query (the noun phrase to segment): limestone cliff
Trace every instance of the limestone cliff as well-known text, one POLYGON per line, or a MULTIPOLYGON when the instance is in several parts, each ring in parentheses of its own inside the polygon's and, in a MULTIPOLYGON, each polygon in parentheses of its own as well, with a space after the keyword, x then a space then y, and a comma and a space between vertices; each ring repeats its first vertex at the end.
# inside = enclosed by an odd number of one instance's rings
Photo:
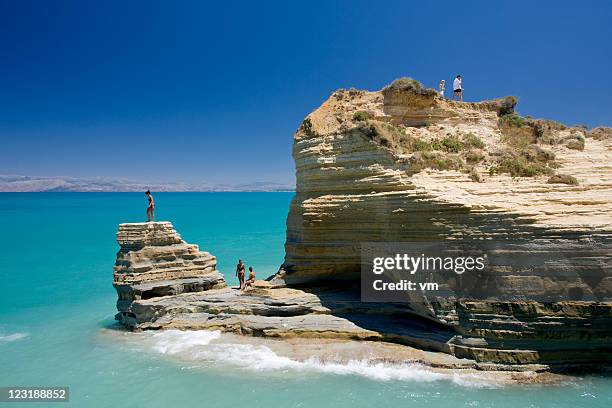
POLYGON ((224 278, 216 269, 216 258, 209 253, 199 251, 198 246, 184 242, 175 230, 170 222, 154 222, 150 223, 142 223, 120 224, 116 237, 120 247, 114 269, 113 285, 118 294, 117 308, 119 312, 116 319, 129 326, 134 324, 135 313, 131 310, 134 301, 184 293, 201 291, 225 286, 224 278))
POLYGON ((502 295, 471 299, 458 298, 449 304, 431 304, 429 312, 406 311, 454 328, 460 335, 449 342, 452 354, 489 361, 535 361, 570 365, 612 361, 612 269, 610 262, 612 235, 612 140, 609 129, 599 128, 591 132, 581 127, 569 128, 556 122, 519 117, 514 111, 516 99, 512 97, 478 103, 449 102, 411 80, 400 80, 378 92, 339 90, 305 119, 294 136, 293 156, 296 164, 297 187, 287 220, 286 257, 280 271, 270 280, 274 285, 300 287, 333 286, 336 280, 360 281, 360 249, 363 242, 401 242, 443 240, 458 238, 503 240, 523 238, 529 246, 512 254, 504 272, 491 279, 502 295), (560 267, 571 272, 570 277, 551 277, 535 266, 521 264, 530 251, 542 251, 570 262, 560 267), (552 293, 554 301, 545 303, 509 296, 538 286, 552 293), (580 302, 570 296, 578 291, 580 302))
POLYGON ((569 128, 552 122, 523 119, 512 113, 516 100, 511 98, 479 103, 460 103, 441 99, 433 90, 427 91, 409 86, 391 86, 380 92, 339 90, 304 120, 294 137, 293 155, 296 166, 296 193, 287 218, 286 260, 274 281, 299 284, 326 279, 356 278, 359 271, 360 241, 409 241, 454 236, 506 236, 526 231, 531 236, 610 236, 612 221, 612 137, 593 137, 583 128, 569 128), (554 183, 565 176, 570 184, 554 183))

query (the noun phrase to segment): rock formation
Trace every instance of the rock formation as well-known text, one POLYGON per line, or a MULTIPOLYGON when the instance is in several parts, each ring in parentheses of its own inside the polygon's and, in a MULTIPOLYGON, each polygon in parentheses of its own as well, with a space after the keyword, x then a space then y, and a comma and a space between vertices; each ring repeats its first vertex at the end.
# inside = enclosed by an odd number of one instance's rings
MULTIPOLYGON (((595 140, 582 128, 568 128, 543 121, 548 127, 536 131, 535 126, 507 124, 498 113, 509 110, 506 100, 478 103, 460 103, 444 100, 433 93, 421 94, 409 88, 390 87, 382 92, 339 90, 304 120, 294 137, 293 155, 296 165, 296 195, 291 205, 287 223, 286 259, 275 281, 290 284, 300 284, 323 279, 354 279, 359 273, 360 241, 408 241, 469 235, 506 236, 523 230, 530 235, 555 236, 560 233, 573 238, 575 233, 589 237, 610 234, 612 222, 612 140, 595 140), (554 172, 577 178, 578 186, 548 183, 553 167, 532 165, 537 177, 516 177, 502 173, 504 160, 520 149, 505 140, 509 139, 529 145, 522 153, 541 152, 555 156, 554 172), (567 144, 586 140, 582 151, 568 148, 567 144), (475 146, 465 142, 466 136, 479 139, 475 146), (438 150, 433 142, 443 145, 438 150), (359 120, 361 113, 368 119, 359 120)), ((522 158, 509 157, 518 163, 522 158)))
POLYGON ((207 252, 200 252, 198 246, 184 242, 169 222, 120 224, 116 237, 120 247, 114 269, 113 285, 118 294, 117 308, 119 312, 115 318, 128 326, 133 325, 133 320, 136 316, 132 310, 133 302, 135 301, 183 293, 196 292, 225 286, 224 278, 216 269, 216 258, 207 252))
POLYGON ((244 293, 227 287, 215 268, 214 257, 182 241, 169 223, 121 224, 116 237, 120 245, 113 282, 119 294, 118 319, 130 329, 217 329, 255 336, 324 338, 387 341, 445 353, 468 359, 479 369, 542 369, 542 364, 560 368, 589 367, 612 362, 612 273, 610 261, 612 234, 612 143, 611 129, 568 128, 556 122, 521 117, 514 112, 517 99, 510 97, 477 103, 459 103, 446 100, 412 80, 400 80, 378 92, 339 90, 305 119, 294 136, 293 156, 296 164, 297 186, 287 220, 286 257, 278 273, 244 293), (473 296, 458 296, 442 299, 427 295, 422 303, 362 303, 359 288, 362 243, 440 241, 459 238, 517 243, 486 281, 495 291, 473 296), (545 253, 556 262, 522 262, 534 253, 545 253), (547 297, 536 299, 522 295, 540 291, 547 297))
POLYGON ((516 251, 514 260, 536 249, 569 261, 560 268, 571 269, 571 278, 546 276, 533 265, 526 268, 510 263, 506 272, 493 278, 501 298, 459 299, 441 306, 432 303, 430 313, 415 313, 451 327, 461 335, 449 342, 453 354, 489 361, 537 361, 572 365, 612 359, 612 301, 610 256, 612 252, 612 143, 609 130, 601 127, 590 132, 581 127, 569 128, 555 122, 523 118, 514 113, 515 97, 479 103, 459 103, 441 99, 433 90, 425 90, 414 80, 400 80, 379 92, 339 90, 304 120, 294 137, 293 155, 296 165, 297 187, 287 220, 286 259, 278 274, 271 279, 273 284, 305 287, 327 285, 339 280, 357 282, 360 277, 360 249, 363 242, 404 242, 446 240, 450 238, 502 240, 521 239, 532 249, 516 251), (513 300, 512 292, 536 286, 555 293, 550 303, 513 300), (578 290, 587 302, 570 302, 569 290, 578 290))

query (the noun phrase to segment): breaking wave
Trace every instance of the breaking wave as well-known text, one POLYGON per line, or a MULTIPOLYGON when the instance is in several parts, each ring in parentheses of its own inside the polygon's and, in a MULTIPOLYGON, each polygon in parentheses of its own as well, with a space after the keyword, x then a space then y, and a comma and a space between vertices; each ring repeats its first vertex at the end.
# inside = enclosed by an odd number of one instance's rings
POLYGON ((467 373, 447 373, 434 371, 423 365, 416 363, 408 363, 400 364, 354 360, 343 362, 325 362, 312 358, 302 361, 279 355, 266 346, 225 342, 220 331, 192 331, 168 330, 151 334, 151 332, 140 334, 146 337, 145 341, 155 352, 196 362, 208 362, 228 364, 238 368, 260 371, 267 371, 290 370, 339 375, 355 375, 378 381, 413 381, 418 382, 451 381, 459 385, 471 387, 496 387, 501 384, 484 374, 467 373))

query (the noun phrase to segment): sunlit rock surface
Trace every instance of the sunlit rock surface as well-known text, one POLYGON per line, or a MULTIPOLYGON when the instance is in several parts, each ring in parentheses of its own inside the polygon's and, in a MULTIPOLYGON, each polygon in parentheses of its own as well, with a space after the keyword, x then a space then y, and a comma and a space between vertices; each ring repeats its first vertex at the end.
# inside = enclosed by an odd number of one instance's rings
POLYGON ((216 258, 207 252, 201 252, 197 245, 185 243, 169 222, 152 222, 150 223, 132 223, 120 224, 116 237, 120 247, 115 264, 113 284, 119 296, 117 303, 117 319, 129 325, 135 316, 131 308, 134 301, 184 293, 195 292, 226 286, 222 275, 216 271, 216 258))
POLYGON ((612 362, 612 281, 610 249, 612 217, 612 133, 606 127, 589 131, 580 127, 569 128, 557 123, 513 116, 514 97, 479 103, 454 103, 409 83, 379 92, 339 90, 305 119, 294 136, 293 156, 296 164, 297 189, 288 214, 285 262, 276 275, 244 292, 226 286, 212 256, 183 241, 169 223, 121 224, 116 237, 121 247, 115 267, 114 284, 119 294, 117 319, 132 330, 185 329, 216 329, 239 334, 283 339, 304 338, 390 342, 453 355, 477 369, 526 370, 593 368, 612 362), (495 290, 477 297, 423 298, 423 303, 362 303, 359 292, 361 243, 366 242, 391 242, 443 241, 452 238, 504 241, 508 239, 520 241, 496 275, 487 277, 495 290), (540 251, 562 261, 544 265, 528 264, 532 251, 540 251), (539 301, 522 295, 542 292, 547 297, 539 301), (517 259, 527 260, 519 269, 517 259))
POLYGON ((458 298, 437 305, 434 298, 427 313, 416 310, 407 312, 452 327, 458 335, 448 342, 447 352, 484 361, 527 362, 547 362, 567 367, 612 362, 611 252, 612 210, 612 131, 600 127, 590 132, 581 127, 568 127, 555 122, 513 116, 515 98, 479 103, 458 103, 442 99, 433 92, 409 86, 391 86, 380 92, 339 90, 305 119, 294 136, 293 156, 296 164, 297 189, 288 214, 285 263, 270 282, 279 286, 308 287, 358 284, 360 277, 360 250, 362 242, 407 242, 456 239, 521 240, 526 245, 511 256, 505 272, 489 278, 496 291, 480 299, 458 298), (527 245, 563 261, 556 266, 522 265, 531 255, 527 245), (531 301, 530 292, 543 292, 548 302, 531 301), (459 146, 434 147, 444 140, 461 140, 459 146), (507 157, 521 161, 526 167, 515 169, 507 157), (469 147, 468 137, 480 141, 469 147))

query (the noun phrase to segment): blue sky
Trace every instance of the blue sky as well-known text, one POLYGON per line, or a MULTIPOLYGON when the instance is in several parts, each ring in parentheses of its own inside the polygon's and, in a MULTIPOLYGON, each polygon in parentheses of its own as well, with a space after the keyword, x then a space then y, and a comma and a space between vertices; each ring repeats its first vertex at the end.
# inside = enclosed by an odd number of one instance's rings
POLYGON ((306 1, 213 2, 197 1, 7 1, 0 1, 0 174, 126 177, 144 181, 201 181, 215 183, 235 183, 259 181, 292 182, 295 173, 291 156, 292 134, 304 117, 338 88, 378 89, 398 76, 412 76, 430 87, 459 73, 464 77, 465 99, 473 101, 510 94, 520 97, 519 110, 522 114, 555 119, 569 124, 612 125, 612 2, 604 1, 473 1, 306 1))

